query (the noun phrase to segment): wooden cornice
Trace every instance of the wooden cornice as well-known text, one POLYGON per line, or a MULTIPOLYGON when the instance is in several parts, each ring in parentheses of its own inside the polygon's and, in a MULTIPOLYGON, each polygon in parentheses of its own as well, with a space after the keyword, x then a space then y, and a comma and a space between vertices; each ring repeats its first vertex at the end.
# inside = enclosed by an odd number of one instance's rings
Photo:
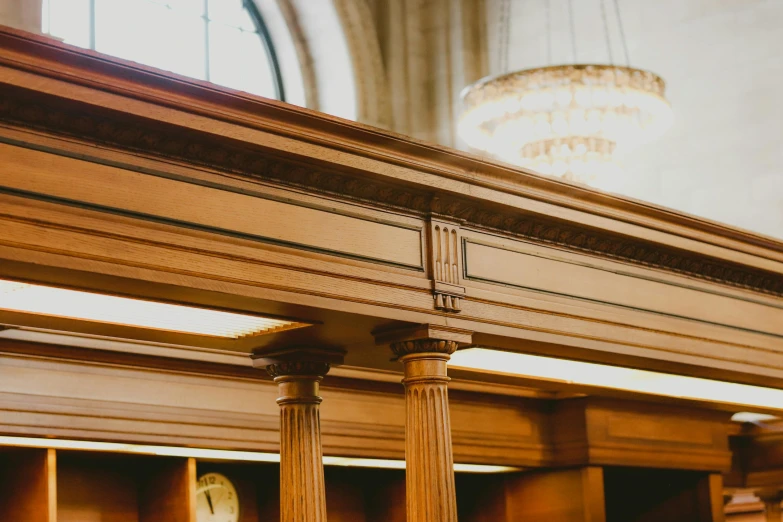
POLYGON ((775 296, 783 296, 783 273, 775 269, 783 260, 783 244, 772 239, 522 171, 473 156, 263 98, 243 94, 69 46, 45 38, 0 27, 0 65, 156 104, 293 138, 459 182, 434 188, 428 179, 404 178, 346 165, 273 149, 258 141, 221 135, 206 128, 187 128, 160 115, 143 116, 83 100, 65 98, 54 92, 46 93, 0 80, 0 122, 110 147, 295 188, 299 190, 419 215, 446 217, 467 227, 511 236, 603 258, 630 263, 775 296), (645 238, 603 219, 586 223, 553 211, 565 208, 664 233, 645 238), (492 199, 492 191, 545 203, 537 206, 492 199), (667 243, 665 238, 677 236, 717 248, 681 248, 682 242, 667 243), (721 253, 727 251, 743 253, 728 259, 699 250, 721 253), (484 194, 471 186, 492 189, 484 194))

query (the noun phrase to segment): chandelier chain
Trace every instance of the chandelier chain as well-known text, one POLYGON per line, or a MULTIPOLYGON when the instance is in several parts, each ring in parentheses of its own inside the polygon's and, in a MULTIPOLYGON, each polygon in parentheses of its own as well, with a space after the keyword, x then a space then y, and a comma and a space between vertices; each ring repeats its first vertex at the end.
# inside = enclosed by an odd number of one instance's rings
POLYGON ((631 65, 630 56, 626 39, 623 22, 620 9, 619 0, 614 0, 616 14, 621 40, 623 47, 626 64, 629 68, 631 65))
POLYGON ((607 0, 600 0, 601 13, 602 17, 605 35, 606 41, 607 52, 610 65, 614 65, 614 61, 609 30, 609 26, 607 16, 605 2, 607 0))
POLYGON ((568 0, 569 23, 570 27, 570 33, 572 48, 572 60, 575 64, 577 61, 577 46, 576 39, 575 22, 573 8, 573 0, 568 0))
POLYGON ((499 12, 499 72, 501 74, 507 73, 508 69, 510 46, 511 0, 501 0, 499 12))

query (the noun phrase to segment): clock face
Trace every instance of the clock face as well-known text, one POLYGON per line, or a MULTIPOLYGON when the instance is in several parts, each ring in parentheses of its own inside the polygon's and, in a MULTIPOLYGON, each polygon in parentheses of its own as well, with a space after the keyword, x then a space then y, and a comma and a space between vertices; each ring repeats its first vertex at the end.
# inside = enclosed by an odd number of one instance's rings
POLYGON ((218 473, 208 473, 201 476, 198 480, 196 490, 196 510, 198 522, 238 522, 240 506, 235 487, 227 477, 218 473))

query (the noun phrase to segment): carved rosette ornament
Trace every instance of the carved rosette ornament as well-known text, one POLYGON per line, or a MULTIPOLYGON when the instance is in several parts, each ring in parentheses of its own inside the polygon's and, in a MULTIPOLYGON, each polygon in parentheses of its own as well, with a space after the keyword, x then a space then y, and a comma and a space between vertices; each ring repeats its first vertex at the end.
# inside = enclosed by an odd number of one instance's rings
POLYGON ((294 348, 258 351, 252 355, 254 366, 265 368, 279 386, 278 403, 280 407, 280 497, 281 522, 327 522, 319 409, 322 399, 319 395, 319 385, 331 366, 342 362, 344 354, 341 350, 294 348))
POLYGON ((472 335, 468 332, 427 326, 403 330, 380 332, 375 337, 379 344, 389 344, 398 361, 403 362, 406 403, 406 501, 408 522, 457 522, 457 516, 448 394, 447 362, 461 343, 469 343, 472 335))

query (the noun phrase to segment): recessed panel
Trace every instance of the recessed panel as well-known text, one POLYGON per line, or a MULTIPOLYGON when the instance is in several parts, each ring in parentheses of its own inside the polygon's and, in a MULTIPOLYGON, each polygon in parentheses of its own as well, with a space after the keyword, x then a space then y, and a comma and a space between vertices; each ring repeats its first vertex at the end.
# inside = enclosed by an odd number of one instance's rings
POLYGON ((656 280, 653 272, 650 279, 638 277, 607 269, 527 253, 511 249, 468 241, 465 246, 466 254, 466 274, 468 278, 577 298, 602 303, 700 321, 778 335, 783 335, 783 308, 768 306, 759 303, 656 280))
POLYGON ((233 234, 243 238, 265 240, 368 260, 422 269, 421 230, 400 224, 378 221, 368 217, 350 215, 329 207, 314 207, 266 198, 259 194, 245 194, 222 187, 216 188, 154 175, 8 145, 0 144, 0 156, 5 164, 0 188, 33 196, 55 199, 67 204, 78 204, 111 212, 127 213, 142 218, 222 233, 233 234))

